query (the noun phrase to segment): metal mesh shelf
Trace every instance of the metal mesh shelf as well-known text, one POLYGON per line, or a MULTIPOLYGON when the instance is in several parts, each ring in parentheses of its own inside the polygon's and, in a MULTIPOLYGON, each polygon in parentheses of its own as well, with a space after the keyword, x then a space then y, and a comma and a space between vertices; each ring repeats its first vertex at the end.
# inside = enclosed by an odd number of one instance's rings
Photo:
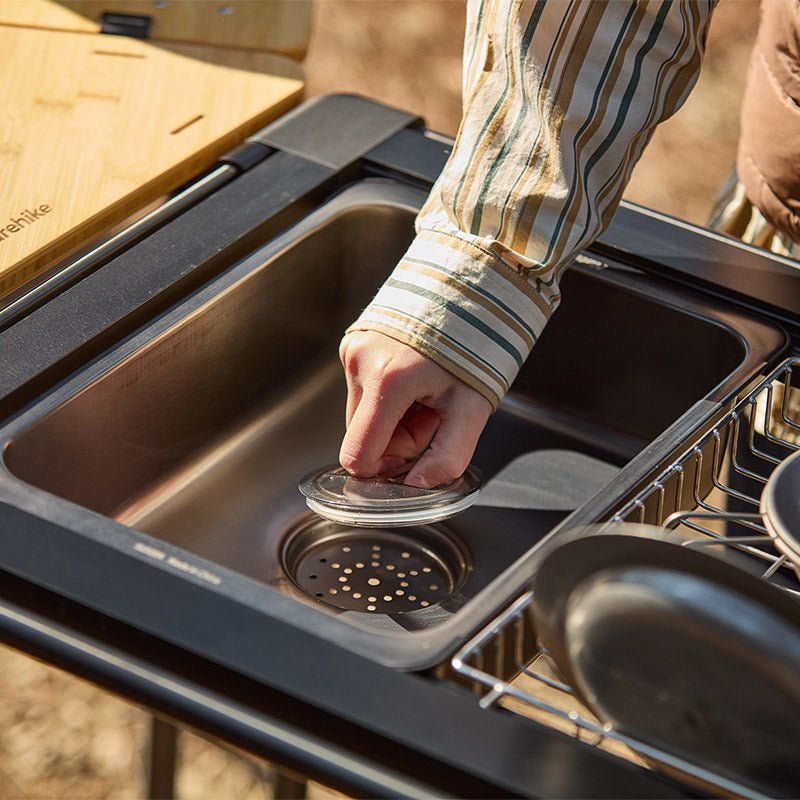
MULTIPOLYGON (((761 494, 772 472, 781 462, 800 449, 800 359, 791 359, 778 367, 741 400, 711 429, 690 446, 654 480, 615 514, 609 522, 634 522, 652 524, 693 534, 697 537, 685 545, 692 547, 720 546, 734 547, 764 562, 763 578, 770 579, 787 574, 784 568, 794 566, 774 548, 759 511, 761 494)), ((782 588, 794 589, 782 583, 782 588)))
MULTIPOLYGON (((760 496, 774 468, 800 447, 800 357, 783 362, 705 432, 689 442, 683 452, 613 514, 606 524, 632 522, 682 530, 687 536, 686 547, 734 547, 761 561, 761 575, 789 592, 800 594, 797 578, 785 556, 775 551, 759 512, 760 496)), ((457 674, 468 681, 478 695, 481 707, 499 706, 536 720, 640 764, 661 768, 721 793, 747 797, 764 796, 759 792, 603 726, 578 700, 556 670, 545 651, 534 644, 527 609, 534 596, 529 591, 514 602, 457 652, 450 663, 457 674)))

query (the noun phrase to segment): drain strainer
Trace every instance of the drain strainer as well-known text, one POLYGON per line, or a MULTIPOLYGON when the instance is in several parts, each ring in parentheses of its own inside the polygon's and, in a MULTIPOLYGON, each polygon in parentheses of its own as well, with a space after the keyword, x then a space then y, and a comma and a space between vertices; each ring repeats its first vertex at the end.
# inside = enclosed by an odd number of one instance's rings
POLYGON ((343 610, 388 614, 406 613, 435 606, 452 595, 461 584, 467 569, 467 553, 451 535, 438 526, 419 526, 399 530, 343 526, 315 516, 306 520, 288 534, 284 548, 284 565, 288 574, 299 588, 319 601, 343 610))

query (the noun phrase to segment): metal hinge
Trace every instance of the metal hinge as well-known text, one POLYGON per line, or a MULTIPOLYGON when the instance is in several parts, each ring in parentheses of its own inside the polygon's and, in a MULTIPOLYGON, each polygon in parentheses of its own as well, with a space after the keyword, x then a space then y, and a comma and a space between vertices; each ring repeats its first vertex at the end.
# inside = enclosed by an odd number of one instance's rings
POLYGON ((134 15, 109 12, 103 12, 100 19, 101 25, 101 33, 127 36, 135 38, 144 39, 148 38, 152 19, 151 17, 143 15, 134 15))

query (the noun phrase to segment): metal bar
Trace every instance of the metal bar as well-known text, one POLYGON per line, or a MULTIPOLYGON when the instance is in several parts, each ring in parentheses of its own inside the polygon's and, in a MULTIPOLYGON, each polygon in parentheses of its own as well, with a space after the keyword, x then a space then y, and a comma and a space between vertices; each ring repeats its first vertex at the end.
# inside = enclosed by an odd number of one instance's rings
POLYGON ((541 674, 530 670, 529 667, 525 666, 520 671, 527 676, 541 682, 550 687, 568 694, 572 694, 572 688, 565 683, 557 681, 541 674))
POLYGON ((762 577, 767 580, 772 577, 778 569, 786 564, 790 564, 786 555, 783 554, 778 557, 770 567, 763 573, 762 577))
MULTIPOLYGON (((763 476, 748 469, 740 464, 737 458, 739 447, 739 442, 740 414, 735 414, 732 421, 733 427, 731 453, 731 465, 739 474, 761 483, 765 484, 767 479, 763 476)), ((748 431, 748 443, 749 451, 754 455, 760 458, 760 454, 752 443, 753 430, 753 426, 749 426, 748 431)))
MULTIPOLYGON (((748 442, 751 452, 755 455, 775 465, 781 464, 781 459, 775 457, 758 448, 755 441, 756 431, 756 426, 751 424, 748 431, 749 435, 749 440, 748 442)), ((771 399, 772 393, 772 385, 767 387, 768 408, 772 407, 771 399)), ((770 426, 767 422, 763 434, 770 441, 771 437, 768 431, 770 426)), ((755 407, 755 401, 754 399, 750 401, 753 410, 755 407)), ((780 444, 783 444, 783 440, 772 439, 780 444)), ((751 418, 753 413, 751 409, 751 418)))
POLYGON ((767 544, 771 542, 764 527, 750 524, 749 520, 761 520, 761 514, 740 512, 727 512, 716 510, 702 512, 678 512, 670 516, 664 526, 665 528, 674 527, 680 524, 705 535, 709 539, 700 539, 683 543, 687 547, 698 547, 715 544, 729 546, 771 563, 777 560, 777 556, 758 547, 751 547, 750 544, 767 544), (694 519, 725 520, 734 522, 744 527, 750 527, 758 531, 760 535, 756 536, 729 537, 690 521, 694 519))
POLYGON ((677 522, 683 522, 689 518, 714 519, 723 519, 737 521, 744 518, 761 519, 760 514, 717 511, 704 512, 685 511, 683 512, 677 512, 668 517, 665 523, 664 527, 670 527, 677 522))
POLYGON ((452 662, 455 669, 460 671, 456 664, 467 660, 478 652, 478 650, 496 635, 514 618, 521 615, 533 599, 532 592, 527 592, 521 596, 496 618, 491 624, 487 626, 478 634, 467 642, 453 657, 452 662))
POLYGON ((179 731, 174 725, 153 715, 150 718, 149 734, 147 743, 146 780, 147 785, 146 792, 147 800, 172 800, 175 796, 175 777, 177 757, 177 743, 179 731))
POLYGON ((763 541, 763 537, 718 537, 720 538, 698 539, 685 542, 682 546, 689 548, 700 548, 710 546, 730 546, 734 544, 742 544, 763 541))
POLYGON ((307 791, 308 785, 306 780, 285 774, 281 771, 276 771, 272 780, 273 797, 277 800, 304 800, 307 796, 307 791))
POLYGON ((695 459, 695 476, 693 488, 693 497, 696 502, 700 502, 702 497, 701 483, 703 468, 703 459, 702 450, 700 447, 696 447, 692 452, 695 459))
POLYGON ((210 194, 239 174, 237 168, 224 163, 207 175, 92 250, 60 269, 51 276, 36 285, 0 310, 0 330, 5 329, 57 294, 95 269, 107 259, 138 239, 164 224, 182 211, 210 194))
POLYGON ((788 426, 800 430, 800 420, 796 421, 789 416, 789 401, 792 389, 792 384, 793 370, 789 369, 784 377, 784 388, 781 409, 781 421, 788 426))

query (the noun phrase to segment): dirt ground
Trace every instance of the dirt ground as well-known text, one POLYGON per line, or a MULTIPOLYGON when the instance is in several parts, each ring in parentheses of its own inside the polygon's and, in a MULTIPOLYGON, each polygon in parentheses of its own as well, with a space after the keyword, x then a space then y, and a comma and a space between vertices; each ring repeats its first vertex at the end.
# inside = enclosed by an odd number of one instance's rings
MULTIPOLYGON (((82 682, 7 649, 0 649, 1 702, 0 707, 0 798, 136 798, 144 796, 143 756, 148 722, 145 713, 82 682)), ((318 0, 312 41, 305 64, 309 96, 336 91, 356 92, 420 114, 432 129, 454 135, 459 121, 460 62, 465 12, 461 0, 318 0)), ((757 22, 757 3, 750 0, 722 0, 713 22, 702 76, 689 102, 657 134, 637 168, 626 196, 630 199, 700 224, 707 218, 715 193, 733 165, 738 127, 738 105, 748 57, 757 22)), ((261 798, 271 796, 262 769, 190 734, 182 735, 176 793, 182 798, 261 798)), ((316 797, 326 795, 318 786, 314 788, 316 797)))

